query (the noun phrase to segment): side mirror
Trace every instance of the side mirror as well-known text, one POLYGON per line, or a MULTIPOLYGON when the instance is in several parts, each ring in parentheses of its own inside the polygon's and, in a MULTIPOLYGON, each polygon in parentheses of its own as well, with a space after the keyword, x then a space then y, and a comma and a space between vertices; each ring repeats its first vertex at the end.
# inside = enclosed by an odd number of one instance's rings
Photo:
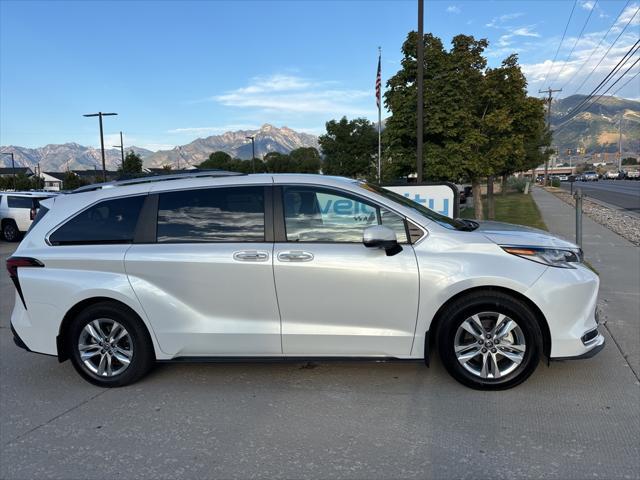
POLYGON ((398 242, 395 232, 391 228, 381 225, 375 225, 365 229, 363 235, 363 243, 366 247, 384 249, 386 252, 387 256, 392 256, 401 252, 402 248, 398 242))

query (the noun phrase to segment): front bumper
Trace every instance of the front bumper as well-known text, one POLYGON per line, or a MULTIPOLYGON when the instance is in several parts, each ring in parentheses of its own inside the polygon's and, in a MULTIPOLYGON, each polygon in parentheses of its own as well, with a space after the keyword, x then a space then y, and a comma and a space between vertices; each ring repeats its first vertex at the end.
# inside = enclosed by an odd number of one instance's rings
POLYGON ((591 358, 598 354, 605 346, 605 339, 603 335, 598 332, 597 336, 593 340, 588 343, 589 350, 582 354, 577 356, 561 357, 553 357, 549 359, 552 361, 575 360, 579 360, 591 358))

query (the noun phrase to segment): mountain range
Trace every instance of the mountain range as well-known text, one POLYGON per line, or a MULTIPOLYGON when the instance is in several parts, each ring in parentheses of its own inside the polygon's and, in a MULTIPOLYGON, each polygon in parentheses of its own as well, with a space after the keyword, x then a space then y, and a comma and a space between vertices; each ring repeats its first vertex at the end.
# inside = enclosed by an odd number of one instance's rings
POLYGON ((559 151, 563 153, 568 149, 574 150, 580 147, 584 147, 588 153, 618 152, 619 123, 622 114, 623 118, 621 131, 622 135, 622 152, 637 154, 640 149, 640 102, 616 97, 604 96, 575 116, 571 121, 564 124, 572 115, 572 111, 579 106, 586 96, 582 95, 572 95, 572 96, 557 100, 552 103, 552 126, 554 131, 553 145, 559 147, 559 151))
MULTIPOLYGON (((573 95, 566 98, 555 100, 552 105, 552 126, 554 130, 553 144, 563 154, 568 149, 586 148, 587 153, 616 152, 618 148, 618 128, 620 116, 624 114, 622 126, 622 151, 636 154, 640 149, 640 102, 612 97, 603 97, 580 113, 571 121, 564 124, 574 108, 584 100, 585 95, 573 95)), ((126 151, 132 150, 143 158, 145 167, 161 167, 168 164, 175 168, 200 164, 214 151, 224 151, 237 158, 250 159, 252 155, 252 145, 248 137, 254 137, 256 158, 261 158, 269 152, 287 153, 296 148, 305 147, 319 148, 317 136, 295 131, 287 127, 278 128, 266 123, 258 130, 242 130, 199 138, 187 144, 168 150, 153 151, 135 146, 126 147, 126 151)), ((101 162, 100 150, 75 143, 49 144, 39 148, 29 148, 17 146, 1 146, 0 152, 14 152, 16 166, 28 166, 33 168, 39 164, 42 171, 64 171, 68 169, 87 169, 100 168, 101 162)), ((108 169, 116 169, 121 161, 120 149, 106 149, 105 154, 108 169)), ((7 155, 1 155, 0 166, 11 166, 11 158, 7 155)))
MULTIPOLYGON (((135 146, 125 147, 125 152, 132 150, 142 158, 146 167, 159 167, 170 165, 175 168, 199 164, 215 151, 224 151, 237 158, 250 159, 252 155, 251 141, 246 137, 254 137, 256 158, 261 158, 269 152, 287 153, 299 147, 319 147, 318 138, 314 135, 295 131, 287 127, 277 128, 266 123, 259 130, 241 130, 197 139, 187 144, 168 150, 153 151, 135 146)), ((42 171, 63 171, 77 169, 100 169, 101 161, 101 150, 73 143, 51 144, 36 149, 10 145, 0 147, 1 152, 14 152, 15 166, 27 166, 33 169, 39 164, 42 171)), ((108 169, 116 170, 121 162, 121 153, 119 149, 105 149, 105 162, 108 169)), ((3 154, 0 158, 0 166, 11 167, 11 157, 3 154)))

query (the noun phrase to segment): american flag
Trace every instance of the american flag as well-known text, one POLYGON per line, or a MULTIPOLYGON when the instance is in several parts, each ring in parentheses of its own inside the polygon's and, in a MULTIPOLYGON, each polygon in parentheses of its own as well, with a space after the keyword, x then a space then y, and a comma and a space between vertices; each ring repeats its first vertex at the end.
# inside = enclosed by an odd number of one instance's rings
POLYGON ((379 60, 377 70, 376 81, 375 85, 376 97, 376 102, 378 109, 380 109, 381 103, 381 58, 379 55, 379 60))

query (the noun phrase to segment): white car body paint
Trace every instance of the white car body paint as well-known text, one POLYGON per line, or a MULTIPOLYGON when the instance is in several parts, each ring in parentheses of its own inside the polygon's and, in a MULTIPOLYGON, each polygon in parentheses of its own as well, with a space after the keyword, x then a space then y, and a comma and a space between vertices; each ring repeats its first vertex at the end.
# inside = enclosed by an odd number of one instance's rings
POLYGON ((323 176, 286 174, 184 179, 115 187, 57 197, 42 203, 51 210, 28 234, 13 255, 36 258, 46 265, 42 268, 20 268, 18 274, 26 302, 26 310, 17 294, 11 324, 31 351, 57 355, 56 340, 66 313, 79 302, 97 297, 119 300, 138 314, 151 334, 157 359, 164 360, 185 356, 311 356, 423 358, 425 337, 438 310, 455 295, 475 287, 496 287, 511 290, 528 299, 544 314, 551 336, 551 357, 582 356, 597 345, 583 345, 579 337, 596 327, 595 315, 599 277, 581 264, 572 269, 551 267, 506 253, 498 244, 574 248, 578 247, 542 231, 504 224, 486 223, 474 232, 450 230, 408 208, 358 186, 351 180, 323 176), (386 256, 383 250, 370 249, 361 244, 297 243, 290 242, 96 245, 50 246, 45 239, 70 217, 101 200, 159 192, 221 186, 225 185, 317 185, 357 195, 399 214, 424 230, 422 238, 413 245, 405 245, 399 255, 386 256), (310 254, 309 261, 290 263, 279 259, 281 253, 310 254), (257 261, 239 262, 234 255, 247 251, 261 254, 257 261))

